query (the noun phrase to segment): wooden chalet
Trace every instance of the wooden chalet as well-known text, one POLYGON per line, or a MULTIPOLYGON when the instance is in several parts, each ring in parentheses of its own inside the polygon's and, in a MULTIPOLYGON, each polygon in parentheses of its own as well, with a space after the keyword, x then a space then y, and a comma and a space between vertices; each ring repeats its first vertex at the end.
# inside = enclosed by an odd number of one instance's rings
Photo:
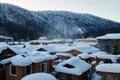
POLYGON ((102 79, 100 80, 120 80, 120 64, 100 64, 102 65, 98 65, 96 68, 96 70, 97 70, 100 75, 101 73, 101 77, 102 79))
POLYGON ((73 57, 73 55, 69 53, 56 53, 57 58, 53 61, 53 66, 55 66, 60 63, 72 57, 73 57))
MULTIPOLYGON (((9 58, 17 54, 11 49, 11 48, 6 45, 5 46, 1 45, 0 48, 0 61, 4 59, 9 58)), ((6 68, 5 66, 7 65, 1 64, 0 65, 0 79, 3 80, 1 79, 5 80, 5 76, 6 68)))
POLYGON ((99 48, 103 51, 105 51, 109 53, 113 54, 117 55, 115 54, 120 54, 120 33, 114 33, 112 34, 107 34, 103 36, 97 37, 98 41, 98 48, 99 48))
POLYGON ((0 61, 0 64, 5 64, 5 71, 6 72, 2 73, 5 77, 4 78, 0 78, 0 80, 19 80, 26 75, 34 73, 41 72, 52 73, 53 68, 52 64, 53 62, 51 61, 57 57, 55 56, 53 56, 49 54, 44 54, 37 51, 32 54, 29 54, 25 53, 14 56, 12 58, 8 58, 0 61))
POLYGON ((89 80, 88 73, 88 72, 91 67, 91 65, 89 64, 77 57, 73 57, 75 58, 71 58, 63 62, 58 64, 55 68, 55 71, 58 73, 56 74, 59 80, 89 80))
POLYGON ((11 37, 6 36, 2 35, 0 35, 0 42, 12 42, 14 39, 11 37))
POLYGON ((102 52, 97 52, 89 55, 90 59, 89 61, 92 62, 93 61, 97 61, 98 64, 99 62, 102 61, 105 63, 117 63, 118 56, 106 53, 107 52, 104 52, 100 51, 102 52))

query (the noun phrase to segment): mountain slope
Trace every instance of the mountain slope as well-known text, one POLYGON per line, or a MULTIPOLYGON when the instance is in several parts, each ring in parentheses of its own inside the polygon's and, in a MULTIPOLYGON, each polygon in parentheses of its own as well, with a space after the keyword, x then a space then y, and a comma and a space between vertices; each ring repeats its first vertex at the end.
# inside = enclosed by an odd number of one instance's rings
POLYGON ((115 22, 105 19, 95 16, 88 14, 80 14, 71 12, 63 11, 42 11, 36 12, 23 9, 19 7, 8 4, 6 4, 0 3, 0 33, 2 34, 6 34, 11 36, 15 38, 15 39, 19 39, 23 38, 24 39, 28 38, 33 39, 37 38, 41 36, 46 36, 49 38, 55 38, 59 37, 72 38, 89 37, 93 37, 101 35, 108 33, 120 32, 120 23, 115 22))
POLYGON ((47 21, 49 25, 57 29, 58 30, 63 34, 64 34, 65 37, 70 36, 68 37, 72 36, 72 37, 78 34, 79 34, 78 37, 81 33, 82 34, 87 37, 92 36, 94 36, 92 37, 102 35, 108 33, 120 32, 119 29, 120 31, 120 24, 116 22, 114 22, 110 20, 105 19, 95 16, 88 14, 80 14, 71 12, 63 11, 44 11, 42 12, 38 12, 39 15, 44 17, 46 19, 46 23, 47 21))

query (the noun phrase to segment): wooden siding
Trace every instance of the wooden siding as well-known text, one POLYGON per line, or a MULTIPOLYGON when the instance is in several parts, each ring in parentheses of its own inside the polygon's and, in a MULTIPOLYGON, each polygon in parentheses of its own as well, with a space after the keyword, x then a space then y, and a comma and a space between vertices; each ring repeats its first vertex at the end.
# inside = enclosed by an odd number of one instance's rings
POLYGON ((102 80, 119 80, 120 78, 120 73, 110 73, 110 75, 106 72, 101 72, 102 80))
MULTIPOLYGON (((16 66, 17 72, 16 72, 16 76, 12 76, 12 75, 10 75, 10 65, 12 63, 6 64, 6 72, 3 72, 3 71, 0 72, 0 80, 21 80, 21 78, 23 78, 26 75, 26 67, 20 67, 20 66, 16 66), (4 75, 2 78, 1 76, 4 75), (1 74, 3 74, 1 75, 1 74), (6 76, 5 75, 6 75, 6 76), (5 78, 6 78, 6 79, 5 78)), ((49 61, 45 61, 40 63, 34 63, 32 64, 32 73, 37 73, 37 72, 41 72, 42 70, 41 70, 41 65, 39 64, 46 63, 47 64, 47 73, 51 73, 53 69, 53 67, 52 66, 53 64, 52 64, 52 60, 49 61)))
POLYGON ((6 80, 6 74, 5 70, 0 70, 0 80, 6 80))
POLYGON ((108 39, 98 39, 98 48, 99 48, 103 51, 105 51, 112 54, 120 54, 120 40, 116 40, 108 39), (116 48, 119 52, 118 53, 114 53, 113 49, 115 49, 116 48), (108 50, 105 48, 108 47, 108 50))
POLYGON ((25 67, 18 67, 17 65, 16 70, 17 68, 16 76, 14 76, 10 75, 10 63, 6 65, 6 80, 19 80, 23 77, 25 76, 25 67))
POLYGON ((58 73, 58 76, 59 80, 89 80, 87 77, 87 72, 84 72, 83 74, 79 76, 77 75, 70 74, 64 73, 58 73), (73 76, 75 77, 72 77, 73 76))

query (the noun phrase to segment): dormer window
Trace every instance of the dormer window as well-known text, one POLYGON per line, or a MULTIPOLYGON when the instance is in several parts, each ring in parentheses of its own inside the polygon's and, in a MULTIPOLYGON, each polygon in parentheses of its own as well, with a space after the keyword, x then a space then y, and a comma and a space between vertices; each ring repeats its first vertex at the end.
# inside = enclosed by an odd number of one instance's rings
POLYGON ((39 48, 41 49, 37 49, 37 51, 48 51, 43 48, 39 48))
POLYGON ((62 66, 65 66, 63 67, 72 68, 76 68, 72 65, 70 64, 66 64, 62 66))

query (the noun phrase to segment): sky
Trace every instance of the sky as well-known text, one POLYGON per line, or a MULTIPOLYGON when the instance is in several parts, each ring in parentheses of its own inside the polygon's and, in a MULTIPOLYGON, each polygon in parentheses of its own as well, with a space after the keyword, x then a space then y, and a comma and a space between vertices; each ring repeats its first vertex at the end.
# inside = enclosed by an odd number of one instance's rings
POLYGON ((86 13, 95 15, 101 17, 112 20, 119 22, 120 22, 120 0, 0 0, 1 3, 8 3, 13 4, 26 9, 31 10, 37 11, 48 10, 59 10, 68 11, 80 13, 86 13))

